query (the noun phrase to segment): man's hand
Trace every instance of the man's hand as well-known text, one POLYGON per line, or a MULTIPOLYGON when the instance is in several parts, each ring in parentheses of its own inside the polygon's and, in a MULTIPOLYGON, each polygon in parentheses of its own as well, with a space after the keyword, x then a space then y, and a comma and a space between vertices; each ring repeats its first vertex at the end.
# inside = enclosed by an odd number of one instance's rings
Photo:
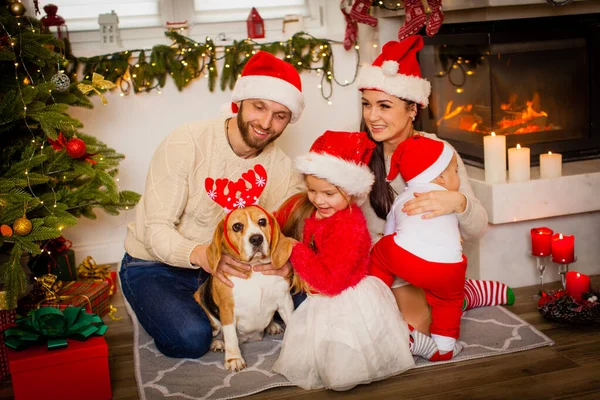
POLYGON ((292 266, 288 260, 281 268, 275 269, 270 263, 264 264, 255 265, 252 269, 256 272, 261 272, 266 275, 277 275, 282 277, 287 278, 291 276, 293 270, 292 266))
POLYGON ((197 245, 190 255, 190 262, 200 267, 204 270, 217 278, 226 285, 230 287, 234 286, 232 282, 224 275, 226 274, 243 279, 247 279, 247 275, 245 272, 251 271, 251 267, 247 264, 238 261, 227 255, 222 255, 215 271, 211 270, 206 253, 208 246, 202 245, 197 245))

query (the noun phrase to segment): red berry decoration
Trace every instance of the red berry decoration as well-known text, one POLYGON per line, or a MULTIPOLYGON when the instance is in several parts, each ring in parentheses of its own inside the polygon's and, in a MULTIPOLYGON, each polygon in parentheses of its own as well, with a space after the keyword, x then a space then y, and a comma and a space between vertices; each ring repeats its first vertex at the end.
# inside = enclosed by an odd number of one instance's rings
POLYGON ((76 137, 74 137, 68 141, 66 145, 66 151, 69 156, 70 157, 75 159, 83 157, 86 153, 86 145, 83 140, 76 137))

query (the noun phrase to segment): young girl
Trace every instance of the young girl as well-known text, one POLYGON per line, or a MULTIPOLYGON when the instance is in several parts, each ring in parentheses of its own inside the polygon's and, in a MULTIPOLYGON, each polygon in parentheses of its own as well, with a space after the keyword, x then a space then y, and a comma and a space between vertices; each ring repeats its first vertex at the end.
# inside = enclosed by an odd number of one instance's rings
POLYGON ((371 242, 365 219, 358 205, 365 201, 374 179, 367 165, 375 145, 363 133, 327 131, 315 141, 309 153, 296 159, 296 168, 305 175, 307 194, 289 199, 278 214, 280 221, 283 214, 289 214, 284 227, 303 225, 301 239, 294 247, 290 260, 296 273, 306 285, 308 297, 294 312, 284 337, 280 356, 272 369, 304 389, 327 388, 337 390, 347 390, 359 384, 372 382, 400 373, 415 365, 409 349, 409 331, 389 288, 378 278, 367 275, 371 242))

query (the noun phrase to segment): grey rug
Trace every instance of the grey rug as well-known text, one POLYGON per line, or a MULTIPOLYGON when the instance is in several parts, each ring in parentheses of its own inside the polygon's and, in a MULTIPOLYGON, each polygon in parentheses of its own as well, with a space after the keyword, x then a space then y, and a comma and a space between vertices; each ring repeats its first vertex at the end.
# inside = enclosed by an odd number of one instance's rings
MULTIPOLYGON (((209 353, 199 359, 174 359, 163 356, 156 348, 153 341, 139 324, 131 310, 127 307, 134 324, 134 357, 136 377, 139 393, 141 400, 178 399, 207 400, 230 399, 249 395, 275 387, 292 386, 284 377, 271 371, 272 366, 278 356, 281 344, 282 336, 265 336, 264 341, 242 344, 241 349, 249 368, 237 373, 231 373, 223 368, 223 353, 209 353)), ((468 311, 462 318, 460 343, 464 346, 463 352, 456 358, 445 363, 455 362, 521 351, 555 344, 552 340, 516 315, 501 307, 485 307, 468 311)), ((415 368, 429 366, 434 363, 419 358, 415 368)))

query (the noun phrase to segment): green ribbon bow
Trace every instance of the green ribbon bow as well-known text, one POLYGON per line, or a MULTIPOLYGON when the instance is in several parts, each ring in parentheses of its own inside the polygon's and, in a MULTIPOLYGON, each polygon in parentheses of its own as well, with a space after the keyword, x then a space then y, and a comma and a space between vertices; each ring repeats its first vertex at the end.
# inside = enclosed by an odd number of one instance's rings
POLYGON ((13 349, 21 350, 33 344, 46 340, 48 349, 62 348, 67 346, 67 338, 83 341, 93 335, 102 336, 108 328, 97 314, 88 314, 83 307, 67 307, 64 311, 51 307, 42 307, 29 313, 27 317, 21 318, 16 321, 17 327, 10 328, 4 331, 5 345, 13 349))

